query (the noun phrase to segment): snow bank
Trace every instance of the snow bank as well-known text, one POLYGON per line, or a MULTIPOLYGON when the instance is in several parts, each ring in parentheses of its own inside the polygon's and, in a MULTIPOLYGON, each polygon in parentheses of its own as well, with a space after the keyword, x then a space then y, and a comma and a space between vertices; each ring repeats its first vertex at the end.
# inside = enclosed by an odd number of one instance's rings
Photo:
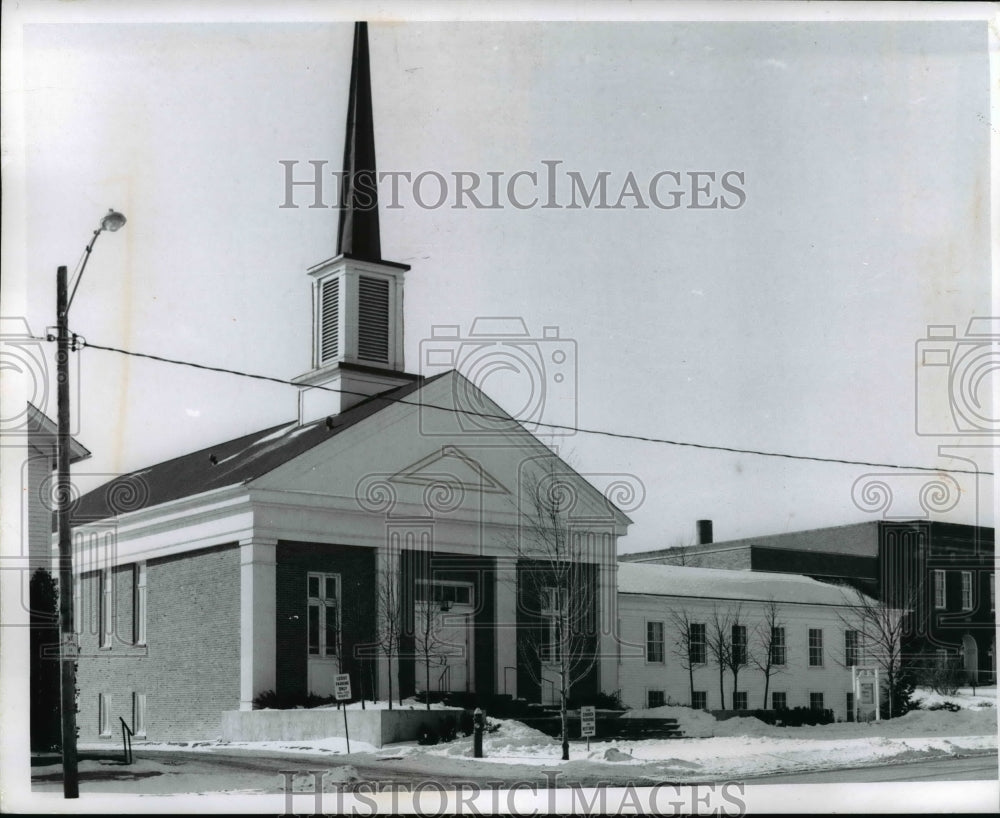
POLYGON ((904 729, 914 735, 940 734, 979 735, 997 732, 997 713, 995 708, 970 708, 952 712, 945 710, 928 711, 924 710, 914 710, 889 722, 891 726, 904 729))
POLYGON ((717 736, 741 736, 770 735, 773 728, 758 719, 750 717, 735 717, 721 722, 708 712, 687 707, 666 705, 654 708, 626 711, 620 718, 648 718, 652 719, 663 718, 676 720, 685 738, 703 738, 717 736))
MULTIPOLYGON (((366 699, 363 709, 360 700, 346 705, 347 709, 356 710, 384 710, 389 709, 389 703, 386 699, 375 702, 366 699)), ((411 697, 398 701, 393 699, 392 709, 406 710, 424 710, 428 709, 426 704, 411 697)), ((453 710, 457 712, 463 708, 449 706, 439 702, 435 702, 430 705, 430 710, 453 710)), ((309 709, 339 709, 336 703, 316 706, 309 709)))
POLYGON ((960 688, 953 694, 939 694, 928 688, 917 688, 911 696, 911 701, 918 702, 923 709, 949 702, 961 708, 986 708, 995 707, 997 702, 997 687, 977 687, 974 696, 971 688, 960 688))

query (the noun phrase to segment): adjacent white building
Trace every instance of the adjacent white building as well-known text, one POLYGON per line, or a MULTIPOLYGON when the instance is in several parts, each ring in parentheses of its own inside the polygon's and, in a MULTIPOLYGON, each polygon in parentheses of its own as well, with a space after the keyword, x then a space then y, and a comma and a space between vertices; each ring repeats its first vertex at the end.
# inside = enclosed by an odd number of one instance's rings
POLYGON ((833 710, 837 720, 846 720, 854 709, 850 666, 866 661, 857 625, 858 613, 852 591, 797 575, 629 563, 618 563, 618 608, 620 635, 619 673, 622 702, 636 709, 674 703, 708 709, 773 709, 807 707, 833 710), (719 656, 724 664, 720 690, 719 656), (770 680, 764 676, 770 664, 770 680), (733 665, 738 668, 734 683, 733 665))

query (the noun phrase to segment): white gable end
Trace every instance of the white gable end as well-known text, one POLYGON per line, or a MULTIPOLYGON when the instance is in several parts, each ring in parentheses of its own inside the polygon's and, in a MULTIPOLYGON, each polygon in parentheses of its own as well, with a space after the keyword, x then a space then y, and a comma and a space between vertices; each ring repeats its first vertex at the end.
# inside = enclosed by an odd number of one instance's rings
MULTIPOLYGON (((460 409, 466 397, 476 391, 479 411, 505 418, 504 411, 457 373, 451 371, 395 404, 363 420, 249 484, 256 505, 263 506, 258 521, 280 538, 287 525, 283 522, 294 507, 337 510, 340 530, 349 516, 367 517, 365 545, 376 546, 370 518, 431 517, 445 529, 451 526, 451 545, 466 550, 499 553, 509 546, 499 529, 516 524, 519 512, 518 500, 526 480, 535 480, 540 469, 553 473, 572 488, 573 512, 581 525, 591 525, 619 536, 624 534, 629 519, 595 488, 513 420, 492 422, 490 430, 469 429, 468 417, 447 409, 460 409)), ((330 539, 325 523, 317 526, 316 540, 330 539)))

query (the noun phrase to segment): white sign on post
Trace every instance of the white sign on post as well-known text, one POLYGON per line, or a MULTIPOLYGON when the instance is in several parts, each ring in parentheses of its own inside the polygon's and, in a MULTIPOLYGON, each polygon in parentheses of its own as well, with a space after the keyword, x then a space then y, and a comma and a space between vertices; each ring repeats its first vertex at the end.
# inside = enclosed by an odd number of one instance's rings
POLYGON ((337 674, 334 678, 334 694, 337 701, 349 700, 351 697, 351 681, 348 673, 337 674))
MULTIPOLYGON (((351 699, 351 683, 349 674, 341 673, 334 676, 334 691, 335 699, 339 702, 351 699)), ((347 753, 350 754, 350 744, 346 704, 343 709, 345 737, 347 746, 347 753)))
POLYGON ((584 706, 580 708, 581 728, 581 736, 589 738, 596 735, 596 711, 594 706, 584 706))
POLYGON ((873 667, 852 667, 853 687, 858 719, 864 718, 869 719, 873 714, 876 721, 881 721, 881 707, 879 687, 879 678, 878 669, 873 667))

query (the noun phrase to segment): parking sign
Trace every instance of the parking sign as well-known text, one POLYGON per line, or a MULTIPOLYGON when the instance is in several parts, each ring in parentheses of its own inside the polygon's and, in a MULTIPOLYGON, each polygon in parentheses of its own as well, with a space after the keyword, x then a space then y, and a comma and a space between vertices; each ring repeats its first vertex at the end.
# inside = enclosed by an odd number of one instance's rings
POLYGON ((351 699, 351 683, 349 674, 344 673, 335 675, 334 683, 335 691, 334 689, 335 698, 338 702, 351 699))
POLYGON ((581 730, 581 737, 589 737, 596 736, 596 710, 594 706, 584 706, 580 708, 581 730))

